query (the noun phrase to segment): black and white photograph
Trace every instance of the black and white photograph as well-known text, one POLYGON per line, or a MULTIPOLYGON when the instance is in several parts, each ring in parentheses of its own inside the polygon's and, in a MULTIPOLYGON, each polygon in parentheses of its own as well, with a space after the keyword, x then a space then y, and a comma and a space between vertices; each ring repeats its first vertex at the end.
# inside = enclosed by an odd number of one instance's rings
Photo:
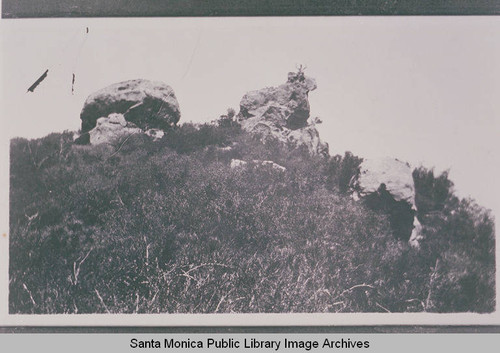
POLYGON ((3 68, 1 80, 2 168, 2 297, 2 322, 12 324, 55 322, 59 324, 91 322, 122 324, 197 322, 249 323, 256 316, 260 325, 324 323, 377 324, 498 324, 497 302, 496 233, 499 207, 500 23, 499 17, 461 17, 88 18, 3 20, 1 34, 3 68), (265 314, 281 314, 268 321, 265 314))

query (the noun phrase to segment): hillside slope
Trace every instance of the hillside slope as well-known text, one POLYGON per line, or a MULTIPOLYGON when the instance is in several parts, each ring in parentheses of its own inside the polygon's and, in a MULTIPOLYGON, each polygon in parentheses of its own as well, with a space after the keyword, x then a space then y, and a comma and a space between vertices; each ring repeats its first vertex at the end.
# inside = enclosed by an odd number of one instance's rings
POLYGON ((10 278, 9 309, 11 314, 100 313, 151 313, 390 312, 412 311, 445 312, 491 312, 495 310, 495 244, 494 223, 489 213, 470 200, 460 200, 453 195, 453 185, 446 174, 438 176, 423 168, 415 169, 416 200, 425 238, 418 250, 393 237, 387 216, 371 210, 348 195, 348 185, 361 160, 348 152, 343 156, 310 155, 308 151, 270 138, 263 142, 242 130, 235 120, 225 117, 212 124, 197 125, 185 124, 170 130, 158 142, 139 134, 112 145, 78 146, 73 144, 71 133, 53 134, 38 140, 12 139, 10 154, 10 278), (230 168, 231 159, 272 161, 286 168, 285 172, 265 167, 230 168))

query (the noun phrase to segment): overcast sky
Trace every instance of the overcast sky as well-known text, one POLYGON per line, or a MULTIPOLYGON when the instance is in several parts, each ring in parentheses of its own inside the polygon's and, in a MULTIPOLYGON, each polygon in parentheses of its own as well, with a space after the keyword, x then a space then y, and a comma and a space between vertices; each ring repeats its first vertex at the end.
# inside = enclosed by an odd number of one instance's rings
POLYGON ((3 64, 1 118, 6 137, 41 137, 53 131, 76 130, 80 127, 79 114, 86 96, 110 84, 129 79, 142 78, 163 81, 175 90, 180 105, 182 122, 190 121, 199 122, 212 120, 232 107, 238 110, 240 99, 247 91, 285 83, 288 71, 294 71, 298 64, 307 65, 306 74, 317 79, 318 89, 310 93, 311 115, 320 117, 324 123, 319 126, 321 137, 329 143, 332 155, 349 150, 362 157, 393 156, 409 162, 414 166, 434 167, 438 170, 451 169, 451 176, 460 195, 474 197, 481 204, 496 211, 500 209, 498 198, 500 90, 500 17, 343 17, 317 18, 94 19, 73 19, 2 21, 2 48, 3 64), (48 68, 48 78, 32 93, 26 93, 27 88, 48 68), (71 94, 71 73, 76 74, 75 93, 71 94))

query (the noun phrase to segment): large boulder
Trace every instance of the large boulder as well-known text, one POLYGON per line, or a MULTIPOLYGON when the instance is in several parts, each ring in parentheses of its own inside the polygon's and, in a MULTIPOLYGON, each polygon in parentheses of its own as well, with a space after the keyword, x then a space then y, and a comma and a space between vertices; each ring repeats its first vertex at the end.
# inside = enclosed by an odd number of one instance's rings
POLYGON ((380 159, 366 159, 361 163, 358 174, 354 176, 350 183, 353 193, 354 199, 363 199, 366 204, 373 209, 380 210, 388 215, 394 233, 397 238, 407 240, 412 246, 417 247, 422 239, 420 223, 417 218, 417 209, 415 203, 415 189, 414 182, 410 165, 394 158, 382 158, 380 159))
POLYGON ((80 142, 89 143, 89 137, 87 133, 95 127, 98 119, 102 117, 106 117, 112 113, 122 114, 127 122, 133 123, 142 130, 155 129, 165 130, 175 125, 180 120, 180 114, 179 105, 174 92, 171 87, 163 83, 140 79, 136 79, 113 84, 90 95, 85 102, 80 117, 82 124, 80 142))
POLYGON ((277 87, 269 87, 247 93, 243 97, 240 103, 240 111, 237 118, 244 130, 260 135, 264 138, 273 137, 285 143, 291 142, 298 146, 305 145, 311 154, 328 154, 328 145, 320 140, 318 131, 310 119, 310 108, 308 98, 308 93, 317 87, 314 79, 305 76, 302 70, 296 73, 289 73, 287 82, 277 87))

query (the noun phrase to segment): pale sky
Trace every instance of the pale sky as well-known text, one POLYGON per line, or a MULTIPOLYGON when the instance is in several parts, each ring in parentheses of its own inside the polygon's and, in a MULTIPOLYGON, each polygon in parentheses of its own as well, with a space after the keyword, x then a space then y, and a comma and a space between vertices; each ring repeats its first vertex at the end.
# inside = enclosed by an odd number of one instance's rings
POLYGON ((500 105, 500 17, 318 17, 312 18, 98 19, 58 19, 1 21, 3 67, 1 117, 5 137, 42 137, 53 131, 76 130, 80 127, 79 114, 87 95, 110 84, 129 79, 141 78, 162 81, 170 85, 176 93, 181 109, 181 122, 202 122, 214 119, 231 107, 238 111, 240 99, 247 91, 285 83, 288 71, 294 71, 298 64, 307 65, 306 74, 317 79, 318 89, 310 93, 311 114, 324 120, 319 127, 321 138, 329 143, 331 155, 349 150, 362 157, 393 156, 409 162, 414 166, 434 167, 439 171, 448 169, 460 196, 473 196, 481 205, 499 211, 498 148, 500 105), (26 93, 27 88, 48 68, 48 78, 32 93, 26 93), (76 74, 75 95, 71 95, 71 75, 76 74))

